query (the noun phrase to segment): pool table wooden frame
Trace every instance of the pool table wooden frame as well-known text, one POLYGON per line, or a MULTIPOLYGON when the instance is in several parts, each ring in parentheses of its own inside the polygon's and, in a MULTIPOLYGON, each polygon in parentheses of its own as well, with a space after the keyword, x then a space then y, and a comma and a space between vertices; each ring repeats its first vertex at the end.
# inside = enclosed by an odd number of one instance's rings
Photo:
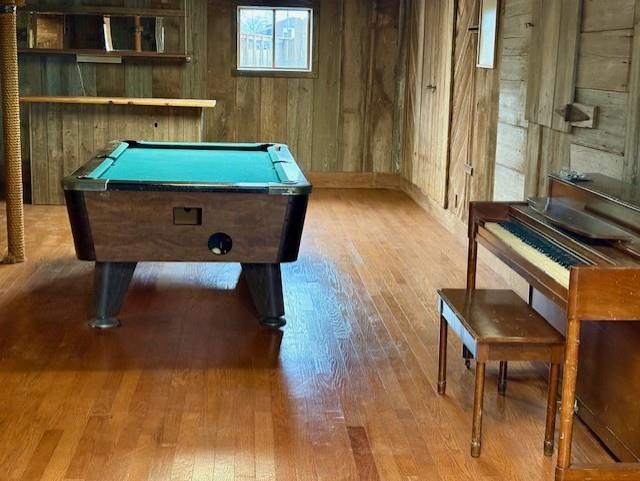
MULTIPOLYGON (((311 185, 304 176, 285 145, 275 144, 236 144, 241 148, 269 149, 277 153, 278 173, 282 183, 205 183, 104 180, 90 174, 116 150, 139 145, 136 141, 112 142, 62 182, 78 259, 95 262, 94 295, 89 323, 92 327, 107 328, 119 325, 117 318, 137 263, 142 261, 197 262, 240 262, 256 308, 264 325, 279 327, 285 324, 280 262, 293 262, 297 259, 311 185), (225 254, 214 254, 207 244, 213 233, 226 233, 233 240, 232 248, 225 254)), ((145 147, 233 149, 235 144, 189 144, 145 143, 145 147)))

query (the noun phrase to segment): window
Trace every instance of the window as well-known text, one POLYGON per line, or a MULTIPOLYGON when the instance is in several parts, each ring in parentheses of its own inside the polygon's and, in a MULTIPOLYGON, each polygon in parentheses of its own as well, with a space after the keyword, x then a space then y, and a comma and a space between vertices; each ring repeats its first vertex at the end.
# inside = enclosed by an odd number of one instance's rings
POLYGON ((312 72, 313 12, 312 8, 292 7, 280 8, 280 7, 239 6, 237 13, 237 69, 241 72, 312 72))

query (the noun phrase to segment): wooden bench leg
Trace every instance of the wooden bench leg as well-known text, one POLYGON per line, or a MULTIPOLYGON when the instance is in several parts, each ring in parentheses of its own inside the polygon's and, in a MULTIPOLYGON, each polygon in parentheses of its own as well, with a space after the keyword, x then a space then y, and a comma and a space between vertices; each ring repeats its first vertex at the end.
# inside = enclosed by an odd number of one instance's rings
POLYGON ((475 386, 473 416, 472 433, 471 448, 471 457, 480 457, 481 447, 482 415, 485 374, 485 362, 476 362, 475 386))
POLYGON ((501 361, 499 365, 498 393, 498 394, 505 397, 507 385, 507 371, 508 365, 507 361, 501 361))
POLYGON ((437 386, 438 392, 441 395, 445 394, 446 388, 446 365, 448 326, 447 322, 443 316, 441 316, 440 323, 439 355, 438 374, 438 382, 437 386))
POLYGON ((462 357, 463 357, 466 368, 469 369, 471 364, 470 361, 473 357, 473 356, 470 350, 464 345, 463 344, 462 353, 462 357))
POLYGON ((556 403, 558 388, 560 365, 558 364, 551 364, 549 378, 547 408, 545 433, 544 450, 545 456, 552 456, 554 449, 555 419, 556 419, 556 403))

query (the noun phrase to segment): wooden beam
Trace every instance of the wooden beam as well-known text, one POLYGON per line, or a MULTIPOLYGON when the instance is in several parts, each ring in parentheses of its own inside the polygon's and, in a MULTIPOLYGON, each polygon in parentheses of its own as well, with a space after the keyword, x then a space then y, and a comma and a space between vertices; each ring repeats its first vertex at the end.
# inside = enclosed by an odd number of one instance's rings
MULTIPOLYGON (((578 48, 583 6, 583 0, 563 0, 562 5, 559 42, 557 48, 558 54, 556 72, 554 103, 554 111, 574 102, 577 72, 578 48)), ((552 120, 553 129, 565 132, 570 132, 572 127, 571 123, 566 121, 561 115, 555 114, 552 120)))
POLYGON ((196 99, 179 99, 157 98, 140 98, 118 97, 92 97, 54 96, 24 96, 19 98, 21 103, 51 103, 64 104, 119 105, 148 106, 180 107, 197 108, 212 108, 216 106, 216 100, 196 99))
POLYGON ((532 33, 529 57, 529 77, 527 87, 527 100, 526 119, 547 127, 552 127, 558 57, 558 46, 560 34, 562 3, 548 0, 536 0, 533 7, 532 33))
MULTIPOLYGON (((40 8, 31 8, 29 9, 42 14, 73 14, 94 15, 127 16, 160 17, 186 17, 185 9, 155 8, 122 7, 116 6, 103 6, 83 5, 63 6, 57 7, 50 5, 40 8)), ((26 0, 19 0, 22 4, 18 3, 18 6, 24 6, 26 0)))

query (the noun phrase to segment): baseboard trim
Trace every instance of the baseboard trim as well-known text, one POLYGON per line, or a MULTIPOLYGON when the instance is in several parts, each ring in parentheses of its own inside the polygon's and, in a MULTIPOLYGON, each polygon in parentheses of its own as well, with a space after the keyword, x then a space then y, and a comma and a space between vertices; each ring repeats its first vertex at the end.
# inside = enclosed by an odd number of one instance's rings
POLYGON ((375 173, 371 172, 367 173, 353 172, 308 172, 304 174, 311 182, 315 188, 354 188, 387 189, 400 190, 403 180, 398 174, 384 173, 375 173))

